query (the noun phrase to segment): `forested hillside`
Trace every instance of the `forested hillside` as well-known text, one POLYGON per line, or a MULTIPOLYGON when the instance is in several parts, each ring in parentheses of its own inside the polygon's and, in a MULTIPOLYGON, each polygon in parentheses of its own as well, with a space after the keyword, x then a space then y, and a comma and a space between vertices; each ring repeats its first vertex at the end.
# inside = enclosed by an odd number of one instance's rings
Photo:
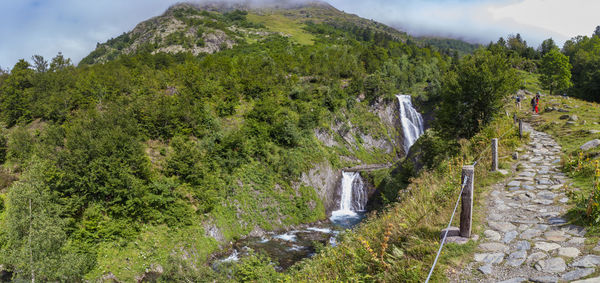
POLYGON ((461 57, 465 55, 472 54, 476 50, 482 46, 478 44, 472 44, 461 40, 449 38, 435 37, 420 37, 416 39, 420 41, 427 46, 431 46, 437 48, 441 52, 448 55, 457 57, 461 57))
MULTIPOLYGON (((379 23, 341 12, 328 4, 318 2, 257 8, 241 5, 208 5, 180 4, 97 47, 76 66, 61 53, 49 60, 37 55, 19 61, 10 71, 0 71, 0 280, 77 281, 185 281, 190 282, 357 281, 422 282, 439 242, 439 228, 448 221, 438 215, 448 215, 458 183, 460 167, 475 160, 491 138, 507 132, 500 150, 506 154, 521 144, 509 116, 516 91, 563 93, 591 100, 599 100, 599 35, 572 38, 560 51, 551 38, 535 49, 517 34, 480 48, 458 40, 418 39, 379 23), (263 253, 250 251, 238 261, 218 261, 242 238, 326 220, 332 208, 331 180, 324 180, 345 168, 369 165, 381 169, 362 174, 373 194, 369 204, 374 211, 356 229, 342 232, 332 247, 316 241, 314 254, 285 271, 263 253), (397 122, 398 93, 410 94, 431 128, 407 151, 397 122)), ((465 256, 474 246, 452 247, 433 277, 442 280, 445 269, 457 266, 448 256, 465 256)), ((478 168, 478 185, 489 185, 503 177, 478 168)))
MULTIPOLYGON (((135 30, 102 44, 76 67, 60 53, 48 62, 40 56, 18 62, 8 73, 0 74, 0 200, 0 262, 13 279, 29 279, 33 274, 39 281, 69 281, 107 279, 131 281, 160 267, 164 280, 183 280, 187 275, 208 280, 216 274, 207 264, 210 254, 226 247, 228 242, 252 232, 275 229, 326 218, 326 209, 317 189, 299 181, 302 174, 320 163, 333 168, 394 161, 405 154, 397 145, 386 150, 374 145, 373 140, 385 143, 394 139, 394 128, 387 128, 373 110, 379 105, 395 102, 395 93, 424 94, 428 85, 435 86, 450 59, 431 50, 403 41, 405 35, 379 24, 344 14, 328 6, 314 5, 264 10, 206 9, 180 4, 168 10, 164 16, 140 24, 135 30), (218 48, 213 48, 209 34, 222 36, 218 48), (336 18, 324 20, 333 12, 336 18)), ((232 279, 242 280, 243 273, 236 273, 232 279)))

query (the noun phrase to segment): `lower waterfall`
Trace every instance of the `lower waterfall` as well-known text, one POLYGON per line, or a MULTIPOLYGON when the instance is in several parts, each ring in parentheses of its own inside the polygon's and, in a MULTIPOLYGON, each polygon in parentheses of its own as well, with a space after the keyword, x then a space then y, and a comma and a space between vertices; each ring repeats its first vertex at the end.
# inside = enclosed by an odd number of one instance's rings
POLYGON ((342 172, 341 191, 341 195, 338 210, 333 211, 330 219, 333 223, 345 227, 350 227, 361 221, 364 216, 365 208, 368 200, 367 189, 361 177, 359 172, 342 172))

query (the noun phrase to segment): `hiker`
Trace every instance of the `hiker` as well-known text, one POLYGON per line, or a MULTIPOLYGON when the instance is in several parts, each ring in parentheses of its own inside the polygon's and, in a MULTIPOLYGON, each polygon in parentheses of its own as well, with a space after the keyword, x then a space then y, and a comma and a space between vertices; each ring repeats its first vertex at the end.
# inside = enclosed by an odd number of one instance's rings
POLYGON ((536 100, 535 96, 534 98, 533 96, 531 100, 532 112, 535 112, 536 110, 537 105, 536 100))
POLYGON ((516 97, 516 106, 519 111, 521 108, 521 98, 518 94, 516 97))
POLYGON ((537 115, 539 112, 539 105, 540 93, 538 92, 535 98, 535 111, 537 115))

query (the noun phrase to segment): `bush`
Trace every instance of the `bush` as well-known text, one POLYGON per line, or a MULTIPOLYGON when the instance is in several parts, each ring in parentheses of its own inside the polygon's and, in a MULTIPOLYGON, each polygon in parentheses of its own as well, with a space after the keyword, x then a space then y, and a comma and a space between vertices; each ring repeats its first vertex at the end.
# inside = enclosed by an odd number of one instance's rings
POLYGON ((281 276, 275 269, 274 265, 267 256, 252 253, 252 254, 248 256, 243 258, 240 263, 235 265, 233 271, 233 276, 237 282, 254 282, 258 281, 269 282, 274 282, 281 278, 281 276))

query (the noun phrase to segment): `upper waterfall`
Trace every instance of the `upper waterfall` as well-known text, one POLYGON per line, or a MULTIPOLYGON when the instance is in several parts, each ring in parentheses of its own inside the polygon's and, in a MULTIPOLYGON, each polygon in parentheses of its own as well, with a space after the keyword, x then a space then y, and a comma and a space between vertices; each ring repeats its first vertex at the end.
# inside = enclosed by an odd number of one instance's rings
POLYGON ((399 103, 401 123, 403 131, 404 141, 404 149, 407 154, 411 146, 415 143, 419 136, 424 133, 424 125, 422 115, 414 108, 412 104, 410 95, 397 95, 399 103))

